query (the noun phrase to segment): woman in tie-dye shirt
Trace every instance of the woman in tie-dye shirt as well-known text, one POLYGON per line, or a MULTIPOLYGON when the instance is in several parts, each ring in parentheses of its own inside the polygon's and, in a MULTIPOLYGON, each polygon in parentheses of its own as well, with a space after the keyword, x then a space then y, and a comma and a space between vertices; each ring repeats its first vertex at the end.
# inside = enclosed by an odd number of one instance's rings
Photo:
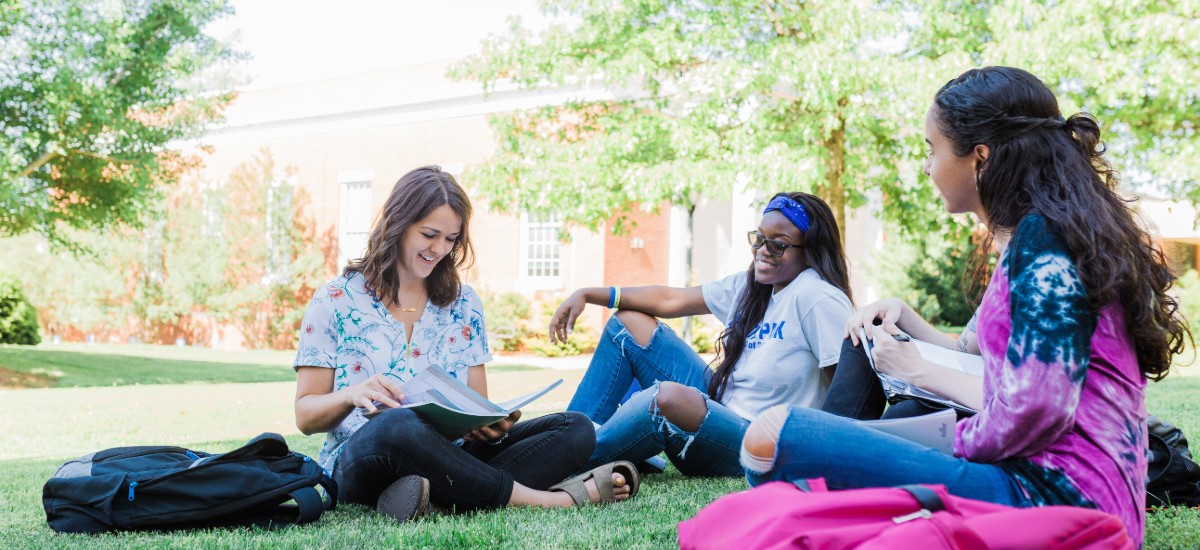
POLYGON ((924 172, 935 182, 950 213, 974 213, 998 240, 1008 240, 978 309, 977 344, 986 366, 982 386, 965 378, 947 377, 919 356, 913 345, 873 335, 897 334, 897 324, 912 323, 916 313, 898 301, 865 307, 859 318, 875 342, 874 355, 878 369, 978 409, 979 413, 958 423, 953 456, 863 427, 850 420, 815 410, 775 409, 758 417, 743 443, 743 461, 752 482, 824 476, 832 488, 891 486, 909 483, 937 483, 962 496, 1021 507, 1060 504, 1099 508, 1122 519, 1131 539, 1140 545, 1144 531, 1146 421, 1144 390, 1147 377, 1162 377, 1190 334, 1167 290, 1173 280, 1162 255, 1117 192, 1115 174, 1103 157, 1098 123, 1086 113, 1063 118, 1051 89, 1030 73, 1004 66, 970 70, 939 89, 924 126, 929 153, 924 172))

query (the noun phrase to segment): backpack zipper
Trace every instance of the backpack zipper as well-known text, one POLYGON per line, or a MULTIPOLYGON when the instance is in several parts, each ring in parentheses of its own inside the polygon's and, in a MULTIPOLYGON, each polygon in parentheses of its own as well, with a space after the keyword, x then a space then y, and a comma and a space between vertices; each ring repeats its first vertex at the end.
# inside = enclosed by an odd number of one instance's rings
POLYGON ((186 448, 170 446, 163 446, 124 453, 97 459, 94 457, 89 461, 98 464, 116 460, 120 460, 154 454, 163 453, 173 453, 190 455, 194 454, 186 448))
MULTIPOLYGON (((130 482, 128 492, 128 500, 131 502, 135 500, 135 490, 138 486, 151 484, 207 466, 215 464, 222 464, 234 462, 240 462, 260 459, 261 457, 248 456, 219 462, 209 460, 193 468, 179 470, 152 478, 141 480, 134 480, 130 482)), ((296 489, 316 484, 307 480, 298 480, 265 496, 261 495, 239 503, 231 503, 214 508, 214 510, 229 508, 231 504, 239 506, 252 506, 275 497, 282 489, 287 488, 281 494, 285 495, 296 489)), ((298 455, 293 452, 287 457, 281 459, 304 457, 299 463, 311 462, 312 459, 305 455, 298 455)), ((178 512, 164 516, 153 516, 157 518, 170 517, 178 515, 193 514, 194 510, 178 512)))
POLYGON ((926 509, 920 509, 918 511, 905 515, 892 518, 892 521, 896 524, 906 523, 907 522, 918 519, 932 519, 932 513, 926 509))

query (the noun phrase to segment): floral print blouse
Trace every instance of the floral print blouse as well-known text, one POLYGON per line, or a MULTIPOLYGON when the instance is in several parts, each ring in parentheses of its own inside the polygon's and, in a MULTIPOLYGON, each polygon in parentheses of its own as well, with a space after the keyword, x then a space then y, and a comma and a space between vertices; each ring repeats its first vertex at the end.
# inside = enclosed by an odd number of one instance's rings
MULTIPOLYGON (((311 366, 335 369, 333 392, 357 384, 376 374, 383 374, 404 382, 431 364, 437 364, 464 383, 468 381, 469 367, 485 364, 492 359, 486 340, 483 309, 479 296, 468 286, 462 284, 459 296, 444 308, 428 302, 412 332, 411 341, 406 342, 405 328, 369 290, 360 272, 338 277, 315 292, 302 321, 297 356, 293 367, 311 366)), ((330 431, 318 457, 320 463, 329 472, 333 471, 345 442, 366 422, 360 409, 354 409, 337 427, 330 431)))
POLYGON ((1140 545, 1143 539, 1147 434, 1144 395, 1145 383, 1120 301, 1114 301, 1095 313, 1090 310, 1083 282, 1059 232, 1040 215, 1031 213, 1020 222, 983 298, 978 314, 978 339, 985 366, 983 410, 958 424, 955 453, 974 462, 994 463, 1015 477, 1032 504, 1066 504, 1095 507, 1120 517, 1135 544, 1140 545))

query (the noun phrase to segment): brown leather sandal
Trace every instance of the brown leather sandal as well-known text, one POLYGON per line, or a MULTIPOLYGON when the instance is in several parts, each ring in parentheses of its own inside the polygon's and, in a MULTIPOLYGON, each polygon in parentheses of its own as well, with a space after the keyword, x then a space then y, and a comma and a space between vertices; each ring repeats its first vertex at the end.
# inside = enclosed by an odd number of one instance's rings
POLYGON ((605 464, 561 482, 553 486, 548 490, 555 491, 562 491, 570 495, 577 505, 600 504, 618 502, 612 486, 612 476, 614 472, 622 475, 630 489, 630 498, 637 494, 640 482, 636 467, 628 461, 617 461, 605 464), (590 498, 585 483, 589 479, 595 479, 599 497, 599 502, 593 503, 590 498))

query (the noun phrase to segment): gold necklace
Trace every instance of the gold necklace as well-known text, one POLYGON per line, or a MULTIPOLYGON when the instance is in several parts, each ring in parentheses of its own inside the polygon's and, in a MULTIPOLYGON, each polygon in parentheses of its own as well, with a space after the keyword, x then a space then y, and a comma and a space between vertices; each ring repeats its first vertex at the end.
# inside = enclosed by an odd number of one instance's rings
POLYGON ((407 313, 416 312, 418 307, 411 307, 405 308, 398 300, 396 305, 400 312, 407 313))

